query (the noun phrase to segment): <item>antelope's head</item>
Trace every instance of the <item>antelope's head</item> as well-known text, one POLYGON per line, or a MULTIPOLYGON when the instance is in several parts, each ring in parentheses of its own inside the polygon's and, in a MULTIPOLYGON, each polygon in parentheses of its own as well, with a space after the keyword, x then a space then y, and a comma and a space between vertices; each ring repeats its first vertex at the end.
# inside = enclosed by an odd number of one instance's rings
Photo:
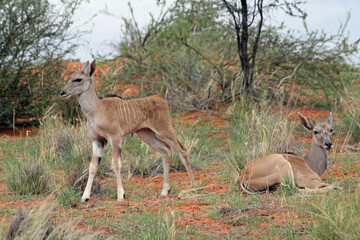
POLYGON ((317 146, 322 148, 326 150, 330 150, 332 147, 331 137, 334 132, 332 127, 333 123, 333 119, 331 111, 327 117, 325 122, 320 122, 318 123, 314 120, 312 125, 307 118, 300 113, 298 113, 299 118, 303 126, 305 126, 308 130, 312 131, 312 140, 316 145, 317 146))
POLYGON ((60 93, 60 97, 63 99, 68 99, 72 96, 77 95, 79 95, 89 90, 90 87, 92 83, 92 76, 95 72, 96 68, 96 64, 94 59, 89 65, 89 61, 83 64, 82 69, 78 72, 73 73, 70 77, 69 80, 62 91, 60 93))

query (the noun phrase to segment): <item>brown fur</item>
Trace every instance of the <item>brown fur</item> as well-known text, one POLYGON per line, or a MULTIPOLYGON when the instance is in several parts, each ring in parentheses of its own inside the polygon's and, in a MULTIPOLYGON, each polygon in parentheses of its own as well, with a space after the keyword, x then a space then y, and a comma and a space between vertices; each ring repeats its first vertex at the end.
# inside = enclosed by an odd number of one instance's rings
POLYGON ((334 186, 322 182, 320 176, 315 171, 317 166, 315 163, 322 163, 318 160, 323 158, 323 151, 326 155, 325 164, 327 161, 326 144, 331 147, 330 132, 332 132, 332 115, 330 113, 327 119, 327 123, 320 123, 315 125, 315 127, 303 116, 299 112, 299 117, 303 125, 311 131, 315 129, 317 133, 313 133, 312 147, 306 159, 302 157, 292 154, 272 154, 249 161, 241 172, 237 180, 239 185, 240 190, 249 193, 253 193, 265 191, 280 184, 284 183, 286 179, 290 179, 292 183, 301 189, 301 191, 308 191, 310 188, 312 192, 320 191, 325 191, 334 188, 334 186), (314 163, 313 165, 309 163, 314 163))
POLYGON ((63 99, 67 99, 74 95, 79 95, 79 103, 83 112, 87 118, 87 124, 93 144, 93 155, 89 169, 89 178, 82 198, 83 202, 89 199, 92 184, 103 150, 107 143, 110 143, 112 147, 112 159, 118 187, 118 200, 123 200, 125 193, 122 185, 121 174, 121 167, 120 154, 123 137, 132 133, 136 133, 138 137, 160 153, 162 157, 164 170, 164 178, 163 189, 161 195, 166 196, 170 190, 169 176, 170 160, 170 148, 173 148, 178 154, 188 173, 192 187, 195 182, 186 151, 185 147, 180 143, 176 137, 174 128, 172 126, 167 102, 161 97, 157 95, 148 97, 130 100, 124 100, 118 97, 100 98, 97 96, 92 78, 95 71, 95 59, 89 66, 89 62, 85 63, 80 72, 75 72, 70 78, 60 95, 63 99))

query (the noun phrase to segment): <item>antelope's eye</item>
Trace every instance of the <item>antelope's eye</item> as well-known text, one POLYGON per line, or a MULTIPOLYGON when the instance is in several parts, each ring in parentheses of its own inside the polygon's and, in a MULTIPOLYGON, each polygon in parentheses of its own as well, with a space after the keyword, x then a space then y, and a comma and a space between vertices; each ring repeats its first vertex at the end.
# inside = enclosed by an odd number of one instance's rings
POLYGON ((333 133, 334 132, 333 129, 330 129, 330 133, 333 133))
POLYGON ((315 136, 316 135, 320 133, 318 131, 314 131, 315 136))
POLYGON ((73 82, 81 82, 83 80, 80 78, 73 80, 73 82))

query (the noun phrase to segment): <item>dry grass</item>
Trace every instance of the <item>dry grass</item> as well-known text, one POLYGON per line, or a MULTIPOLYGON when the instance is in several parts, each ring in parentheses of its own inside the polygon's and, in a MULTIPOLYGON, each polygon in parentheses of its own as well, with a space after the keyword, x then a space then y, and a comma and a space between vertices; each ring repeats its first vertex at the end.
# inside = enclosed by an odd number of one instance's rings
POLYGON ((234 126, 231 135, 231 149, 228 155, 228 161, 233 177, 237 177, 247 162, 253 159, 273 153, 293 152, 298 149, 298 143, 295 142, 293 138, 293 132, 296 125, 280 115, 272 114, 268 111, 259 111, 254 109, 250 111, 246 111, 242 105, 234 108, 232 119, 234 126))

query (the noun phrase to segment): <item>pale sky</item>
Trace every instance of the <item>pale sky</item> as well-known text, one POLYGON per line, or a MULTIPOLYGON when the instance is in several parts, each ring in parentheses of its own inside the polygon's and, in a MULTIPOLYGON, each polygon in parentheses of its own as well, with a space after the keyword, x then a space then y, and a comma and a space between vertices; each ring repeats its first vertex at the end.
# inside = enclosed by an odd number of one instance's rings
MULTIPOLYGON (((120 41, 122 37, 121 28, 123 23, 121 17, 129 18, 131 16, 128 5, 129 0, 90 0, 89 3, 83 3, 76 13, 74 19, 77 26, 86 23, 80 28, 86 30, 92 30, 91 34, 86 34, 82 40, 85 43, 76 51, 75 55, 68 57, 78 59, 82 62, 93 59, 92 54, 98 53, 103 55, 111 56, 117 52, 109 45, 120 41), (117 16, 109 16, 99 11, 106 9, 117 16)), ((346 17, 346 13, 350 11, 351 16, 346 33, 349 33, 352 40, 360 38, 360 0, 308 0, 304 7, 305 11, 308 15, 307 22, 309 30, 322 30, 327 33, 332 34, 336 33, 341 23, 345 23, 346 17)), ((145 26, 150 20, 150 12, 157 18, 162 10, 156 4, 156 0, 131 0, 131 4, 133 8, 135 17, 141 27, 145 26)), ((287 27, 300 31, 300 34, 304 32, 302 21, 296 18, 289 17, 279 11, 272 19, 272 25, 277 25, 284 21, 287 27)), ((168 2, 173 2, 173 0, 168 0, 168 2)))

